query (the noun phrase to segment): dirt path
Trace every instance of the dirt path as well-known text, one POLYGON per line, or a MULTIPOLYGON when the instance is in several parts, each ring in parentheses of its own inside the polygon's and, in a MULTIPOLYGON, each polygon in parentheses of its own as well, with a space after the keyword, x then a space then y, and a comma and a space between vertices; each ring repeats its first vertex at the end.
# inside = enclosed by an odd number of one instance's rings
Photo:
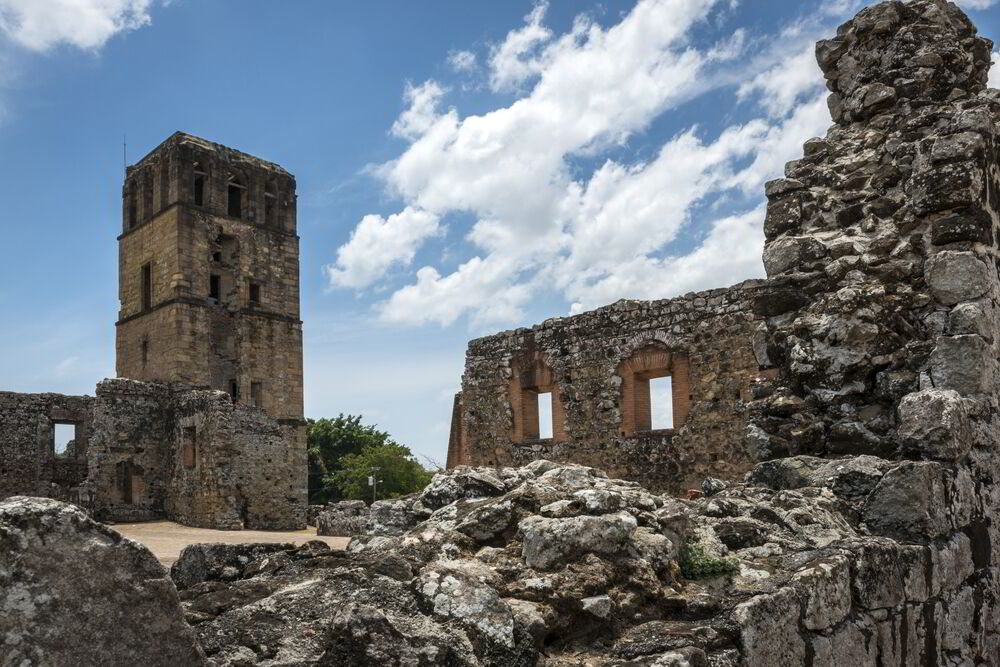
POLYGON ((167 567, 175 561, 184 547, 194 543, 272 543, 289 542, 299 545, 311 540, 323 540, 335 549, 344 549, 350 538, 317 536, 315 526, 299 531, 259 531, 253 530, 227 531, 188 527, 168 521, 155 522, 116 524, 110 526, 123 535, 143 544, 167 567))

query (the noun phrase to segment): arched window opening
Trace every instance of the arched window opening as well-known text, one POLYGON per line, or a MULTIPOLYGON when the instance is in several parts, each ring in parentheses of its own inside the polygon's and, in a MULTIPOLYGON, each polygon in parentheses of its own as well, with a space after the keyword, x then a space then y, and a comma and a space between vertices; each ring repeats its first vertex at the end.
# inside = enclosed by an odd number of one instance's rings
POLYGON ((513 362, 510 397, 513 415, 513 430, 512 439, 516 442, 527 442, 552 439, 557 442, 564 442, 566 438, 565 415, 558 386, 555 382, 553 373, 544 361, 540 359, 517 361, 513 362))
POLYGON ((685 353, 670 350, 659 344, 652 344, 638 350, 622 363, 619 370, 622 381, 622 435, 631 436, 651 432, 669 432, 683 425, 689 410, 690 400, 688 359, 685 353))

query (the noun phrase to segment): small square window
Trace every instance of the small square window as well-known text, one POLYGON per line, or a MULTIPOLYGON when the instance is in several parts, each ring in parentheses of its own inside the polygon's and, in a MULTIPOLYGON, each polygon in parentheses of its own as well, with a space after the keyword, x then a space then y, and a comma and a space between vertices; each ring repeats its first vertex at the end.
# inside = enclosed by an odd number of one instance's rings
POLYGON ((76 424, 70 423, 56 423, 53 427, 53 449, 55 456, 60 457, 65 456, 69 450, 71 443, 76 439, 76 424))
POLYGON ((212 261, 217 263, 221 263, 222 261, 222 253, 219 251, 217 251, 212 253, 212 261))

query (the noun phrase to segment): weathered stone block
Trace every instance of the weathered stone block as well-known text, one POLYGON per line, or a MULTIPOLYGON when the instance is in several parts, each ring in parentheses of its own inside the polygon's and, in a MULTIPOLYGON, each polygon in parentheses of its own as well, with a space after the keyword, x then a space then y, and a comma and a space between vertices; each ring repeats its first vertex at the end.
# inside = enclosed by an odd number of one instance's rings
POLYGON ((986 383, 993 366, 990 349, 986 342, 978 335, 960 335, 956 336, 939 336, 936 341, 936 346, 930 357, 930 374, 935 386, 944 389, 952 389, 963 395, 971 395, 980 393, 986 390, 986 383))
POLYGON ((48 665, 54 667, 78 667, 82 665, 143 665, 150 667, 196 666, 205 664, 205 657, 181 611, 176 590, 160 563, 145 547, 88 518, 79 508, 50 499, 15 497, 0 502, 0 663, 7 665, 48 665))
POLYGON ((805 610, 802 618, 803 624, 807 629, 815 631, 826 629, 839 623, 851 612, 851 585, 849 560, 842 556, 835 556, 814 563, 794 575, 792 581, 799 585, 805 596, 805 610))
POLYGON ((793 588, 783 588, 772 594, 759 595, 737 606, 733 613, 733 618, 740 627, 740 641, 745 667, 799 667, 804 664, 806 648, 799 629, 800 606, 798 595, 793 588))
POLYGON ((953 476, 940 464, 928 462, 905 462, 887 472, 869 497, 864 507, 862 517, 866 525, 873 533, 910 541, 933 539, 946 535, 955 527, 951 511, 955 499, 951 491, 953 476))
POLYGON ((969 252, 943 251, 931 257, 927 262, 925 270, 927 283, 936 299, 947 306, 978 298, 987 292, 991 284, 991 278, 988 266, 979 255, 969 252))
POLYGON ((927 458, 951 461, 956 461, 964 457, 971 449, 972 439, 967 410, 960 395, 955 390, 928 389, 909 394, 903 398, 898 407, 899 423, 899 435, 908 449, 927 458))

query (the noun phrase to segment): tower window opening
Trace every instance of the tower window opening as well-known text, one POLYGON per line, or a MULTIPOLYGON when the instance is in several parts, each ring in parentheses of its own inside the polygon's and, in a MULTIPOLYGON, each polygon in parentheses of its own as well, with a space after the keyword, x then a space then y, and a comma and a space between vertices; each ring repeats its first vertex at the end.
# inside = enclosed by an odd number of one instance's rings
POLYGON ((212 274, 210 277, 210 287, 209 298, 217 302, 221 299, 221 280, 219 275, 212 274))
POLYGON ((219 251, 217 251, 212 253, 212 261, 217 263, 221 263, 222 261, 222 253, 219 251))
POLYGON ((238 179, 230 179, 227 190, 228 194, 228 215, 237 218, 241 218, 243 210, 243 197, 245 189, 238 179))
POLYGON ((194 179, 194 204, 198 206, 204 206, 204 176, 200 175, 196 175, 194 179))
POLYGON ((268 184, 265 189, 264 198, 264 209, 265 225, 272 226, 275 221, 276 204, 277 200, 274 185, 272 184, 268 184))
POLYGON ((145 311, 150 309, 152 305, 152 278, 151 263, 147 263, 142 266, 141 273, 141 309, 145 311))
POLYGON ((262 407, 262 382, 251 382, 250 401, 251 406, 256 407, 262 407))
POLYGON ((128 229, 132 229, 137 225, 138 219, 138 207, 137 194, 134 188, 131 188, 128 196, 127 214, 128 216, 128 229))
POLYGON ((251 305, 260 305, 261 301, 261 288, 259 283, 251 282, 249 284, 249 301, 251 305))
POLYGON ((239 392, 239 385, 237 379, 230 379, 230 395, 233 401, 238 401, 240 397, 239 392))

